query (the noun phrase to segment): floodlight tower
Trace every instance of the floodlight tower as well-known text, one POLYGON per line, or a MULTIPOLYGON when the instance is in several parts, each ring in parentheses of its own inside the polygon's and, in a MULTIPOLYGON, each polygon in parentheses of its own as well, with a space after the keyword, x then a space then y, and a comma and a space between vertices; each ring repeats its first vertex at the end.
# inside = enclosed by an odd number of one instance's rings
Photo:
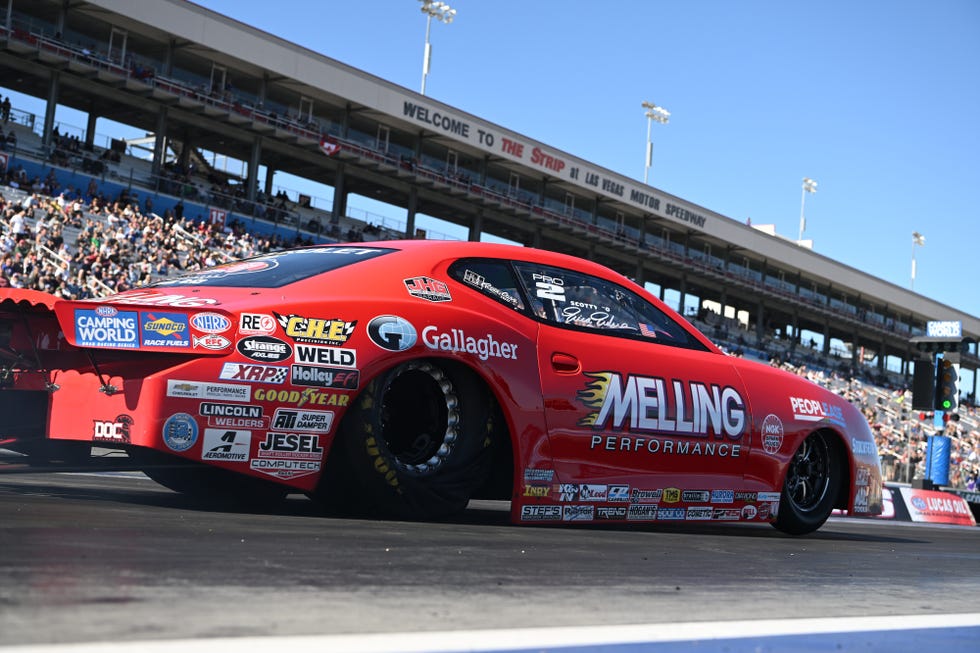
POLYGON ((431 53, 430 32, 432 19, 435 18, 439 21, 449 25, 454 19, 457 12, 444 2, 431 0, 419 0, 422 3, 421 10, 427 17, 427 23, 425 37, 423 68, 421 88, 421 94, 425 96, 426 80, 430 65, 431 53))
POLYGON ((653 121, 666 125, 669 121, 670 114, 667 110, 648 101, 642 101, 641 106, 646 110, 645 114, 647 118, 647 136, 645 166, 644 179, 644 183, 648 184, 649 171, 652 163, 652 153, 651 126, 653 121))

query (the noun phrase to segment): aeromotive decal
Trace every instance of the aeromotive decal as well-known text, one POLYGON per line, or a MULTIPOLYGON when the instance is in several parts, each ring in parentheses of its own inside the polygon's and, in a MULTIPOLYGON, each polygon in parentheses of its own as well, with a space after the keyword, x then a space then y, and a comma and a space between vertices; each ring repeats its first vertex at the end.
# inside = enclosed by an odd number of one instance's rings
POLYGON ((624 379, 618 372, 586 372, 585 376, 592 379, 578 394, 578 399, 587 406, 597 410, 581 420, 579 425, 619 430, 643 431, 685 436, 737 441, 742 439, 746 428, 746 403, 735 388, 703 383, 698 381, 666 380, 662 378, 630 375, 624 379))

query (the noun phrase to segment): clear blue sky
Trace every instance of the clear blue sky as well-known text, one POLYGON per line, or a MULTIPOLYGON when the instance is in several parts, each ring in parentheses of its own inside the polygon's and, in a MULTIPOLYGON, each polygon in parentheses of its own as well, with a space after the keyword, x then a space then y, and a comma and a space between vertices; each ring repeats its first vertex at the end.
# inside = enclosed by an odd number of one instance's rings
MULTIPOLYGON (((658 188, 735 219, 775 225, 778 233, 795 239, 798 235, 803 176, 818 181, 817 193, 806 195, 807 237, 816 251, 905 288, 911 283, 912 231, 924 233, 927 244, 916 248, 916 291, 980 317, 980 279, 974 266, 980 247, 980 1, 834 0, 819 3, 715 0, 690 2, 549 0, 448 0, 458 13, 452 25, 433 22, 431 67, 426 95, 627 176, 643 180, 647 122, 640 102, 649 100, 671 111, 670 124, 653 124, 654 157, 649 181, 658 188)), ((418 0, 298 1, 198 0, 204 6, 412 90, 420 89, 425 22, 418 0)))
MULTIPOLYGON (((976 205, 980 181, 980 1, 938 0, 929 3, 904 0, 830 0, 820 3, 749 0, 587 2, 583 0, 448 0, 458 12, 453 24, 432 24, 432 63, 426 95, 619 173, 643 180, 647 123, 640 102, 649 100, 671 111, 669 125, 653 124, 654 153, 650 181, 657 188, 735 219, 775 225, 779 234, 795 239, 798 235, 803 176, 818 181, 817 193, 806 195, 806 232, 818 252, 903 287, 910 286, 913 230, 926 235, 926 246, 915 247, 917 292, 980 317, 980 281, 974 265, 980 248, 980 211, 976 205)), ((407 88, 419 91, 426 20, 418 0, 280 0, 197 0, 199 4, 407 88)))

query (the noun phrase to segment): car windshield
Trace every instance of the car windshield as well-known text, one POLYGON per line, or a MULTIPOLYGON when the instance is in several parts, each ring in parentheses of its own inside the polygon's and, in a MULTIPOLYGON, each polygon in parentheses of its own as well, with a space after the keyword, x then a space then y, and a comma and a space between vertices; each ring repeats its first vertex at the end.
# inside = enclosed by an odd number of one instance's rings
POLYGON ((273 253, 220 265, 157 283, 153 287, 205 286, 276 288, 349 265, 378 257, 396 250, 385 248, 363 247, 314 247, 273 253))

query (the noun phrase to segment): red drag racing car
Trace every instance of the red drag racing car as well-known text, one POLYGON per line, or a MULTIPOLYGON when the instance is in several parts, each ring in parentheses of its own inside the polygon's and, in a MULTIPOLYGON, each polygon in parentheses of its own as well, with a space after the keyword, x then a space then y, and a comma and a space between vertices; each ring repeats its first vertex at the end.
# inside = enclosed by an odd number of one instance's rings
POLYGON ((109 297, 71 302, 33 291, 4 290, 0 299, 0 445, 43 461, 100 448, 126 450, 129 463, 172 490, 203 497, 225 495, 268 501, 296 491, 344 509, 399 518, 438 519, 459 512, 472 497, 509 499, 514 523, 713 521, 768 521, 786 533, 801 534, 819 528, 835 508, 872 516, 881 510, 880 464, 872 434, 860 412, 842 398, 794 375, 725 354, 669 307, 625 277, 597 264, 553 252, 485 243, 394 241, 294 249, 227 264, 109 297))

